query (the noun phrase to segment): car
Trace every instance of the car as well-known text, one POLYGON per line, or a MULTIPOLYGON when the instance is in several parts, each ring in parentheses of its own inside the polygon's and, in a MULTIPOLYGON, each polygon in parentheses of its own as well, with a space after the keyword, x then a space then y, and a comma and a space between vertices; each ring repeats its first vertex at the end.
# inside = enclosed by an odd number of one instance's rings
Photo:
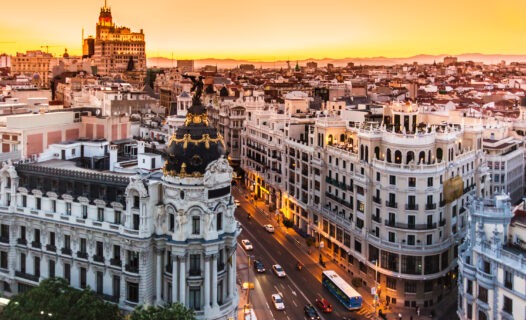
POLYGON ((284 310, 285 308, 285 306, 281 295, 277 293, 278 294, 272 294, 272 301, 276 310, 284 310))
POLYGON ((253 247, 251 241, 247 239, 243 239, 241 242, 241 243, 243 247, 246 251, 253 250, 253 247))
POLYGON ((266 231, 270 233, 274 233, 274 231, 275 231, 273 226, 270 224, 266 224, 262 226, 266 229, 266 231))
POLYGON ((312 320, 319 320, 320 318, 315 308, 311 304, 304 306, 304 312, 307 319, 312 320))
POLYGON ((326 299, 322 298, 317 298, 316 301, 316 305, 322 312, 329 313, 333 311, 332 306, 326 299))
POLYGON ((272 264, 272 269, 275 274, 279 277, 284 277, 286 276, 286 272, 283 269, 279 264, 274 264, 273 266, 272 264))
POLYGON ((236 207, 239 207, 241 205, 239 200, 234 200, 234 205, 235 203, 236 207))
POLYGON ((266 270, 263 263, 259 260, 254 260, 253 263, 254 269, 259 273, 264 273, 266 270))

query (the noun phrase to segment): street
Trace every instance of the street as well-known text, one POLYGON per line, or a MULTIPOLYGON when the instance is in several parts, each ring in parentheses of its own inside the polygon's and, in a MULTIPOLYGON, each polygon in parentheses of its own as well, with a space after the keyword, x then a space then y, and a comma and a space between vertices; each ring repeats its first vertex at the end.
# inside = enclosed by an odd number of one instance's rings
MULTIPOLYGON (((250 281, 255 283, 255 290, 251 290, 253 295, 257 294, 258 289, 262 291, 267 305, 262 309, 252 299, 258 318, 269 319, 269 314, 274 319, 305 319, 303 308, 308 303, 314 304, 316 298, 325 298, 333 305, 333 313, 323 313, 317 309, 321 319, 341 319, 345 317, 359 319, 376 319, 373 315, 374 311, 364 304, 362 310, 353 312, 349 311, 328 291, 321 285, 321 273, 323 269, 318 262, 308 255, 306 245, 287 233, 287 228, 278 225, 272 215, 262 210, 258 209, 237 190, 232 193, 241 204, 236 210, 236 217, 243 227, 239 240, 248 239, 252 242, 254 249, 246 252, 251 258, 246 255, 238 256, 238 263, 248 264, 250 259, 249 271, 250 281), (270 296, 274 293, 282 294, 285 310, 279 311, 275 309, 270 296), (287 277, 279 278, 271 271, 272 264, 280 264, 286 273, 287 277), (257 273, 252 264, 254 259, 260 260, 265 266, 267 272, 257 273), (271 223, 275 228, 275 233, 268 233, 262 225, 271 223), (299 260, 304 266, 301 271, 295 267, 299 260), (263 309, 267 313, 261 314, 263 309), (242 262, 243 258, 248 261, 242 262)), ((241 279, 244 283, 248 279, 241 279)), ((295 231, 289 230, 290 234, 295 231)))

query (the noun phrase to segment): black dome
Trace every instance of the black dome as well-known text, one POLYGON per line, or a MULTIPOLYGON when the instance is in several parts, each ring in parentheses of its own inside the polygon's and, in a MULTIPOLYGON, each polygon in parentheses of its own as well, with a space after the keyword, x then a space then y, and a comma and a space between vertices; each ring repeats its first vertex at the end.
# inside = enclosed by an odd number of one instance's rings
POLYGON ((167 160, 164 166, 163 171, 165 175, 176 176, 181 176, 190 175, 199 176, 204 174, 208 164, 220 158, 225 152, 223 137, 218 133, 216 128, 209 126, 205 107, 200 104, 194 104, 189 108, 184 125, 178 128, 174 135, 170 139, 167 148, 167 160))

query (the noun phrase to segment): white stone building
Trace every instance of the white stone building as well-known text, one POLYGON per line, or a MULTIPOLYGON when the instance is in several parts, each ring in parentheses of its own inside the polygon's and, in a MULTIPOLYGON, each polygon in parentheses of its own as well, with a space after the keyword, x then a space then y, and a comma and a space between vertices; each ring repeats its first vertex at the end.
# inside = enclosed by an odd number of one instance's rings
POLYGON ((459 249, 459 257, 458 306, 457 313, 460 319, 498 320, 526 319, 526 259, 524 258, 526 234, 526 213, 522 207, 512 212, 509 196, 502 194, 496 196, 492 199, 475 198, 469 205, 469 228, 467 237, 459 249))
MULTIPOLYGON (((39 163, 21 164, 5 163, 0 171, 0 292, 6 296, 19 293, 39 284, 40 280, 53 276, 64 277, 73 287, 82 288, 89 286, 106 300, 118 303, 121 309, 130 310, 140 304, 161 304, 178 301, 195 310, 198 319, 224 319, 236 317, 238 301, 236 286, 236 239, 241 231, 234 217, 235 206, 230 192, 232 170, 223 156, 224 148, 222 138, 206 121, 206 113, 200 109, 190 109, 185 125, 172 136, 168 149, 171 153, 162 171, 150 170, 160 167, 152 163, 159 158, 154 155, 139 156, 139 164, 145 174, 132 174, 97 171, 76 167, 74 161, 52 160, 39 163)), ((110 152, 115 160, 116 146, 110 146, 110 152)))

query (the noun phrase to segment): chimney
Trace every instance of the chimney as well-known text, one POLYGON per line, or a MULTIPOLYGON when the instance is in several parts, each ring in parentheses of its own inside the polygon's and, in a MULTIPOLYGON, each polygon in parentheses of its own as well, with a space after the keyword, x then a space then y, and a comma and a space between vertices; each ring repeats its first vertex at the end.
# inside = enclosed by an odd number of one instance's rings
POLYGON ((117 159, 118 147, 117 145, 110 145, 109 151, 110 157, 109 162, 109 169, 110 171, 114 171, 115 164, 117 163, 117 159))

